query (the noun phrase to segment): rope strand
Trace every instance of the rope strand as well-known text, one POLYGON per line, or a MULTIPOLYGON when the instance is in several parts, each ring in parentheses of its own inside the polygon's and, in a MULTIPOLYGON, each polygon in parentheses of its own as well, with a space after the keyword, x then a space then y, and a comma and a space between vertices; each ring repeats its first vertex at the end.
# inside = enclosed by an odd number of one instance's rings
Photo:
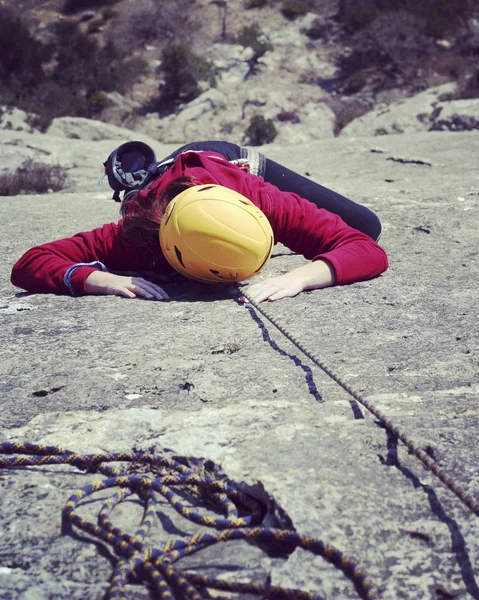
POLYGON ((251 299, 246 291, 242 289, 241 293, 255 309, 269 321, 290 341, 317 366, 344 390, 376 417, 383 427, 394 435, 408 448, 409 452, 419 459, 426 468, 431 472, 471 510, 475 515, 479 515, 479 502, 473 497, 452 477, 443 471, 433 459, 385 416, 376 407, 357 392, 334 372, 330 367, 287 330, 284 326, 263 307, 251 299))

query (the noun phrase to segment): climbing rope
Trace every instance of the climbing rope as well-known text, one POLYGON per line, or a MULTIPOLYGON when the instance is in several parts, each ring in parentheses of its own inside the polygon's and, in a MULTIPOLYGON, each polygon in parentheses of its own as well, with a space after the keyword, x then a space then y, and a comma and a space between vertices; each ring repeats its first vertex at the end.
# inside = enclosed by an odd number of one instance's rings
POLYGON ((228 581, 173 567, 178 560, 218 543, 233 540, 280 545, 291 550, 301 548, 326 559, 345 574, 354 585, 360 597, 366 600, 379 600, 378 591, 364 570, 351 558, 333 546, 315 538, 300 535, 294 530, 265 527, 261 525, 268 508, 257 499, 241 490, 238 485, 216 474, 199 474, 178 460, 156 454, 137 452, 89 454, 80 454, 62 448, 24 443, 1 443, 0 448, 0 468, 13 468, 59 464, 67 464, 89 473, 101 473, 105 478, 75 491, 67 501, 63 511, 64 522, 85 532, 110 545, 118 558, 107 595, 106 600, 127 600, 127 583, 133 575, 140 581, 146 578, 160 600, 203 600, 201 589, 208 588, 230 592, 256 594, 268 599, 295 600, 323 600, 315 593, 267 585, 228 581), (145 541, 157 517, 157 495, 163 496, 178 513, 196 524, 216 529, 215 533, 199 533, 184 539, 170 539, 160 547, 148 546, 145 541), (112 510, 134 494, 141 500, 145 509, 139 528, 132 536, 111 523, 112 510), (102 504, 96 523, 88 521, 76 513, 79 504, 93 494, 111 488, 120 488, 102 504), (221 511, 222 517, 205 515, 194 511, 176 491, 181 488, 196 503, 199 498, 217 514, 221 511), (131 468, 109 466, 113 462, 127 463, 131 468), (132 474, 132 470, 137 472, 146 470, 155 476, 132 474))
POLYGON ((402 442, 412 454, 422 462, 425 467, 429 470, 472 511, 475 515, 479 515, 479 502, 465 491, 463 487, 452 477, 443 471, 437 463, 423 450, 385 416, 370 402, 363 397, 344 381, 323 361, 294 336, 274 317, 263 307, 249 297, 247 291, 238 287, 242 294, 254 308, 269 321, 290 341, 317 366, 323 371, 336 383, 372 414, 387 431, 402 442))

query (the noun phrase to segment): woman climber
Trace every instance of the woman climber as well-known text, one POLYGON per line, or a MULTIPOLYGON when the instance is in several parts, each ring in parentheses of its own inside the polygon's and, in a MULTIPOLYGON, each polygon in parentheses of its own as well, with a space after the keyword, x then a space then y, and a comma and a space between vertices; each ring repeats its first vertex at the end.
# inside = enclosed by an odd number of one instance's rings
POLYGON ((167 275, 175 271, 196 281, 226 283, 248 280, 262 270, 270 258, 273 245, 278 242, 311 261, 284 274, 267 278, 247 286, 248 297, 257 302, 272 301, 294 296, 302 291, 372 279, 387 269, 387 256, 376 242, 382 228, 375 214, 367 209, 275 163, 256 152, 225 142, 196 142, 180 149, 154 167, 159 167, 143 189, 130 191, 122 201, 122 220, 74 236, 35 247, 26 252, 13 267, 11 280, 14 285, 33 292, 80 295, 103 294, 159 300, 169 300, 166 291, 151 279, 156 275, 167 275), (154 276, 121 275, 122 272, 149 273, 154 276))

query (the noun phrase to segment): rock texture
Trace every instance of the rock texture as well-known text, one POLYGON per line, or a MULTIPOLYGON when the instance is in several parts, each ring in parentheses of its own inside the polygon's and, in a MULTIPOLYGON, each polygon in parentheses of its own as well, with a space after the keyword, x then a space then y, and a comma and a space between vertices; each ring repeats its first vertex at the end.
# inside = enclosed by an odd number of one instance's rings
MULTIPOLYGON (((164 142, 177 142, 183 140, 221 138, 227 136, 242 140, 253 115, 258 114, 274 120, 278 133, 276 143, 299 143, 333 136, 335 114, 325 103, 328 94, 317 84, 318 78, 328 79, 336 74, 335 60, 328 45, 321 42, 312 42, 305 33, 317 16, 311 13, 292 21, 285 18, 276 7, 264 7, 260 10, 245 10, 242 3, 230 3, 228 10, 228 32, 230 37, 236 35, 242 27, 260 23, 264 37, 271 45, 271 49, 257 60, 252 60, 253 52, 252 48, 232 43, 222 43, 216 38, 213 43, 201 48, 201 54, 214 65, 217 71, 217 86, 206 91, 198 98, 180 108, 177 113, 159 120, 155 112, 138 120, 137 127, 148 135, 164 142), (281 119, 290 112, 292 120, 281 119)), ((211 23, 217 22, 217 10, 212 3, 205 2, 204 17, 211 23)), ((326 2, 323 13, 327 14, 326 2)))
MULTIPOLYGON (((114 9, 80 12, 70 17, 100 45, 110 40, 122 40, 141 75, 125 93, 97 91, 95 113, 102 105, 101 120, 166 143, 183 143, 196 139, 230 138, 248 143, 247 130, 253 117, 259 115, 272 120, 277 131, 276 144, 298 144, 332 137, 344 127, 342 135, 357 136, 436 130, 473 130, 478 128, 478 99, 442 102, 440 98, 446 92, 453 98, 470 98, 476 95, 477 18, 464 19, 458 31, 452 26, 446 39, 427 38, 417 30, 417 19, 400 10, 381 14, 375 22, 350 36, 340 14, 350 9, 353 22, 355 2, 340 0, 314 0, 310 12, 291 20, 283 14, 281 2, 252 3, 241 0, 218 1, 196 0, 189 14, 181 14, 187 0, 162 6, 161 18, 155 11, 156 0, 124 0, 114 9), (199 83, 203 93, 191 102, 177 105, 174 113, 159 119, 157 114, 159 89, 164 82, 161 69, 162 49, 174 40, 184 42, 198 55, 210 63, 216 76, 199 83), (430 86, 438 86, 410 98, 411 94, 430 86), (459 88, 453 92, 454 84, 439 85, 454 80, 459 88), (89 27, 97 22, 94 34, 89 27)), ((62 0, 47 0, 40 8, 36 2, 24 0, 19 7, 22 15, 28 15, 35 34, 47 43, 56 44, 52 33, 63 6, 62 0)), ((95 140, 124 137, 120 130, 65 117, 54 122, 48 132, 52 135, 95 140)), ((15 109, 0 114, 0 128, 29 131, 33 120, 15 109)), ((367 6, 357 9, 360 22, 369 10, 367 6)))
POLYGON ((467 131, 479 129, 479 99, 443 101, 442 97, 452 92, 455 86, 451 84, 444 85, 428 89, 415 96, 391 104, 387 106, 380 106, 349 123, 341 132, 340 136, 357 136, 382 135, 426 131, 467 131))
MULTIPOLYGON (((479 523, 444 486, 378 426, 377 421, 259 314, 237 303, 237 288, 171 284, 169 304, 108 297, 75 298, 26 294, 8 284, 12 263, 30 246, 117 219, 117 207, 96 184, 99 165, 119 140, 87 141, 4 131, 0 133, 1 159, 20 162, 28 153, 70 164, 71 190, 61 193, 0 199, 1 248, 0 315, 2 415, 1 440, 55 444, 83 452, 139 448, 216 461, 230 478, 252 485, 259 481, 274 497, 299 533, 319 537, 355 557, 378 585, 381 599, 478 598, 479 523)), ((478 493, 479 376, 477 316, 479 177, 472 157, 479 153, 478 133, 422 132, 400 136, 336 138, 294 146, 270 145, 267 155, 373 208, 385 224, 381 242, 390 254, 390 271, 374 281, 309 293, 265 307, 292 333, 427 451, 477 499, 478 493)), ((61 509, 74 490, 100 478, 65 467, 1 470, 0 597, 6 600, 102 599, 114 561, 101 544, 61 533, 61 509)), ((326 599, 358 598, 353 586, 327 562, 299 550, 282 557, 268 555, 251 546, 234 544, 197 558, 200 572, 312 590, 326 599)), ((172 535, 180 538, 191 531, 162 504, 158 509, 166 533, 156 524, 151 543, 158 543, 172 535)), ((113 512, 113 520, 128 532, 135 531, 142 516, 138 505, 132 502, 113 512)), ((277 246, 264 275, 284 272, 304 260, 277 246)), ((102 493, 81 512, 94 517, 108 493, 102 493)), ((134 582, 128 587, 132 599, 147 599, 147 589, 134 582)), ((174 146, 155 144, 157 155, 167 154, 174 146)))

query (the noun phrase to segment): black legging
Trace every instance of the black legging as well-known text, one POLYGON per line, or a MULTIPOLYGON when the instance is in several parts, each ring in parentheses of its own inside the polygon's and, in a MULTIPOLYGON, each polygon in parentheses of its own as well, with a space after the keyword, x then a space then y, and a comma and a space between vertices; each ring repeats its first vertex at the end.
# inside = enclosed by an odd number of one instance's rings
MULTIPOLYGON (((325 209, 340 216, 348 225, 366 234, 377 241, 381 234, 381 224, 376 214, 369 209, 303 176, 261 155, 258 175, 281 190, 295 193, 312 202, 319 208, 325 209)), ((248 157, 248 150, 238 145, 223 141, 200 141, 187 144, 177 149, 160 163, 176 158, 180 153, 190 150, 209 150, 217 152, 223 156, 229 161, 248 157)))

